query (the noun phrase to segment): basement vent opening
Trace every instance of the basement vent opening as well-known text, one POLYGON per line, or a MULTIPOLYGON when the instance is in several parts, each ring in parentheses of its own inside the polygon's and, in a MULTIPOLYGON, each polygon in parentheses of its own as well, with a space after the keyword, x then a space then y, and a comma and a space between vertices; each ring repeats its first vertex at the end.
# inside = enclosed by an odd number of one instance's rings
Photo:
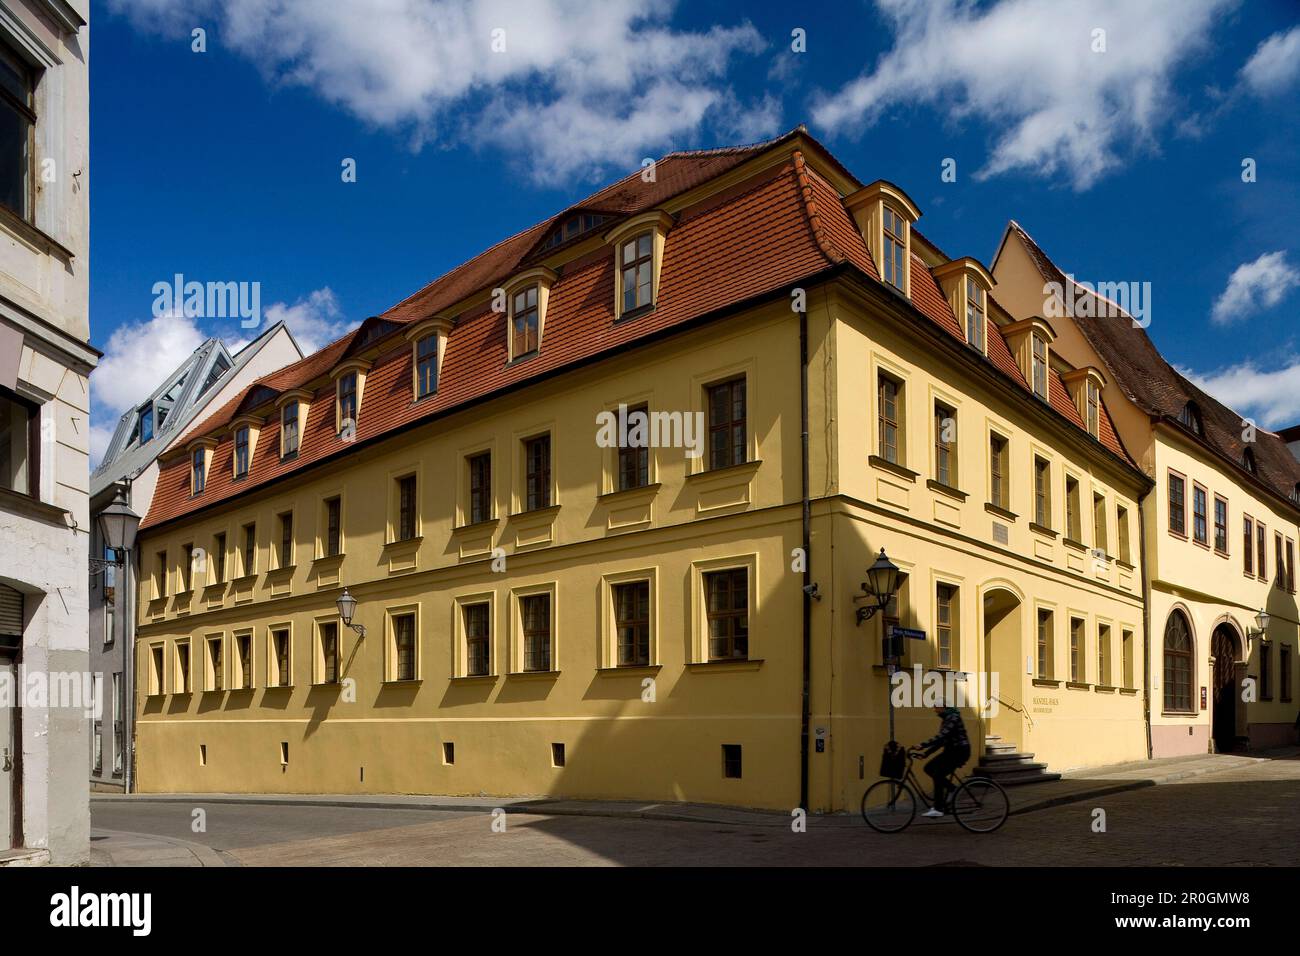
POLYGON ((552 763, 553 767, 560 768, 564 767, 566 756, 564 743, 551 743, 552 763))

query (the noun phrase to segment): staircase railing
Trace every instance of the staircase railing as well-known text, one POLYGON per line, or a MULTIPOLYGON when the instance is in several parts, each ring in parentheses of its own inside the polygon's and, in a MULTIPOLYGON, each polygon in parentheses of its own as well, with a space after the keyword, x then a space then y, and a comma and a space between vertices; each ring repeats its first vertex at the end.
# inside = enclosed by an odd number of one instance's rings
POLYGON ((1032 717, 1029 713, 1023 706, 1003 699, 995 695, 991 698, 997 701, 1002 705, 1013 711, 1021 714, 1028 723, 1028 728, 1031 732, 1034 728, 1034 722, 1032 717))

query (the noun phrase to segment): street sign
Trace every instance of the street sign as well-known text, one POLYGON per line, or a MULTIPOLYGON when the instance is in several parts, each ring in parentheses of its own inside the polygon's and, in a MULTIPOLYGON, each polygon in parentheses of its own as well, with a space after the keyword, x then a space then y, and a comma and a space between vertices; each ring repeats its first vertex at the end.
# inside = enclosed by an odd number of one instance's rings
POLYGON ((891 628, 891 632, 894 637, 902 639, 926 640, 926 633, 924 630, 900 627, 895 625, 891 628))
POLYGON ((917 629, 905 628, 894 625, 889 628, 883 639, 882 655, 886 663, 900 659, 903 655, 903 641, 908 639, 925 640, 925 631, 917 629))

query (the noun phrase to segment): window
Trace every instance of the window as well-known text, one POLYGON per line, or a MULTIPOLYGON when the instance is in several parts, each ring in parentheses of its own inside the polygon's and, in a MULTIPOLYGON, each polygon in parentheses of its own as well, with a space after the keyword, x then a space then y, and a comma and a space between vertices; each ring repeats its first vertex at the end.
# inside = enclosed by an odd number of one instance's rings
POLYGON ((1243 516, 1243 565, 1244 573, 1253 576, 1254 571, 1253 556, 1254 552, 1253 535, 1253 522, 1249 516, 1243 516))
POLYGON ((234 474, 237 479, 248 475, 250 463, 250 430, 246 425, 236 429, 235 438, 234 467, 234 474))
POLYGON ((176 683, 175 692, 179 694, 191 694, 190 644, 188 640, 177 641, 175 646, 176 654, 176 683))
POLYGON ((1094 493, 1093 508, 1094 534, 1093 548, 1109 555, 1108 542, 1106 501, 1103 495, 1094 493))
POLYGON ((538 303, 539 287, 534 284, 514 294, 512 304, 511 358, 516 359, 537 352, 539 344, 539 321, 538 303))
POLYGON ((627 444, 621 444, 618 449, 618 462, 617 489, 622 490, 643 487, 649 484, 648 466, 649 462, 648 406, 643 404, 627 410, 626 417, 628 422, 627 435, 627 444))
POLYGON ((208 638, 207 644, 209 677, 208 689, 218 692, 224 690, 224 681, 223 638, 219 637, 208 638))
POLYGON ((491 495, 491 455, 487 451, 468 457, 470 498, 469 515, 469 522, 473 524, 488 520, 492 516, 491 495))
POLYGON ((299 449, 299 403, 295 400, 290 400, 281 411, 282 442, 281 453, 282 457, 287 458, 295 456, 299 449))
POLYGON ((32 69, 8 49, 0 46, 0 203, 24 220, 32 221, 32 174, 34 129, 38 118, 34 110, 36 77, 32 69))
POLYGON ((1042 399, 1047 400, 1049 396, 1048 389, 1048 371, 1046 342, 1041 335, 1034 333, 1031 337, 1031 384, 1035 395, 1042 399))
POLYGON ((325 500, 325 521, 324 556, 338 556, 341 552, 341 497, 335 496, 325 500))
POLYGON ((242 572, 244 576, 253 575, 256 571, 256 526, 254 522, 243 526, 244 539, 242 557, 242 572))
POLYGON ((1043 458, 1035 457, 1034 468, 1035 523, 1041 527, 1050 529, 1051 525, 1050 472, 1050 463, 1043 458))
POLYGON ((422 398, 435 392, 437 388, 438 350, 438 335, 430 334, 419 339, 416 344, 415 354, 416 368, 416 399, 422 398))
POLYGON ((1275 586, 1280 589, 1285 589, 1287 585, 1287 569, 1284 548, 1284 536, 1276 531, 1274 533, 1275 586))
POLYGON ((1261 522, 1256 522, 1256 528, 1257 562, 1256 573, 1259 580, 1267 580, 1268 575, 1267 572, 1266 530, 1265 525, 1261 522))
POLYGON ((1085 623, 1083 619, 1077 618, 1070 618, 1070 680, 1074 682, 1083 682, 1085 673, 1084 668, 1084 645, 1085 641, 1084 632, 1085 623))
POLYGON ((455 747, 454 742, 443 742, 442 747, 443 761, 444 765, 454 765, 455 761, 455 747))
POLYGON ((650 623, 649 616, 650 582, 646 580, 614 585, 612 589, 617 648, 617 666, 647 666, 650 662, 650 623))
POLYGON ((280 535, 278 558, 278 567, 282 569, 291 567, 293 563, 293 512, 285 512, 278 516, 280 535))
POLYGON ((1174 609, 1167 622, 1163 641, 1164 663, 1164 710, 1170 712, 1189 713, 1193 712, 1192 702, 1193 660, 1192 642, 1189 625, 1181 611, 1174 609))
POLYGON ((0 487, 39 499, 40 412, 38 406, 21 398, 0 385, 0 487))
POLYGON ((1262 641, 1259 646, 1259 672, 1260 700, 1272 700, 1272 643, 1268 641, 1262 641))
POLYGON ((906 223, 893 208, 886 204, 882 206, 883 216, 883 232, 884 250, 882 275, 885 280, 900 291, 905 291, 906 245, 906 223))
POLYGON ((1052 610, 1039 609, 1037 613, 1037 676, 1041 679, 1051 679, 1053 674, 1053 636, 1054 618, 1052 610))
POLYGON ((276 629, 271 632, 271 649, 273 674, 269 675, 268 686, 286 687, 291 686, 291 648, 290 633, 288 629, 276 629))
POLYGON ((957 604, 958 589, 950 585, 941 583, 936 586, 936 663, 938 667, 947 668, 953 666, 954 654, 954 640, 958 633, 957 604))
POLYGON ((114 776, 119 776, 123 773, 124 755, 124 734, 123 717, 125 710, 124 684, 121 672, 112 673, 112 688, 113 698, 112 723, 113 741, 112 772, 114 776))
POLYGON ((1203 487, 1193 484, 1193 536, 1196 543, 1204 545, 1208 543, 1207 518, 1207 492, 1203 487))
POLYGON ((349 372, 341 377, 338 382, 338 410, 339 430, 341 434, 350 427, 355 428, 357 413, 357 389, 358 381, 356 372, 349 372))
POLYGON ((551 653, 551 598, 549 594, 538 594, 521 597, 520 604, 524 656, 523 671, 546 672, 552 670, 551 653))
POLYGON ((966 336, 968 344, 982 353, 985 349, 985 337, 987 325, 984 291, 973 278, 967 277, 966 282, 966 336))
POLYGON ((705 573, 704 578, 709 660, 748 659, 748 570, 741 568, 705 573))
POLYGON ((168 582, 167 551, 156 552, 155 563, 154 590, 155 598, 166 598, 168 591, 168 582))
POLYGON ((1099 393, 1096 383, 1090 380, 1085 384, 1086 410, 1086 426, 1090 435, 1096 439, 1099 435, 1099 412, 1100 402, 1099 393))
POLYGON ((235 665, 239 679, 239 685, 237 689, 251 689, 253 685, 253 665, 252 634, 244 634, 236 637, 235 641, 236 651, 238 658, 235 665))
POLYGON ((1097 682, 1098 686, 1112 686, 1111 665, 1111 629, 1108 625, 1098 624, 1098 634, 1097 661, 1098 665, 1097 682))
POLYGON ((1171 472, 1168 478, 1168 519, 1170 532, 1176 535, 1186 537, 1185 512, 1185 481, 1183 477, 1171 472))
POLYGON ((203 492, 205 486, 206 468, 206 450, 200 446, 192 452, 192 493, 197 496, 203 492))
POLYGON ((182 562, 180 570, 181 586, 181 593, 189 593, 192 589, 192 577, 194 558, 194 544, 184 544, 183 549, 182 562))
POLYGON ((1117 558, 1124 563, 1131 563, 1130 534, 1128 512, 1125 507, 1117 505, 1116 512, 1117 538, 1117 558))
POLYGON ((528 511, 550 507, 551 503, 551 445, 550 434, 526 440, 524 444, 526 485, 525 490, 525 507, 528 511))
POLYGON ((412 612, 393 616, 392 620, 393 632, 393 679, 397 681, 411 681, 416 679, 416 616, 412 612))
POLYGON ((1249 473, 1253 475, 1257 473, 1257 465, 1255 456, 1252 449, 1248 448, 1243 451, 1242 460, 1242 467, 1249 473))
POLYGON ((746 380, 742 377, 707 388, 709 424, 709 466, 712 470, 746 462, 746 380))
POLYGON ((1134 689, 1134 633, 1130 630, 1123 630, 1122 635, 1121 661, 1122 673, 1122 686, 1127 689, 1134 689))
POLYGON ((1203 434, 1203 426, 1201 417, 1198 407, 1192 402, 1188 402, 1181 411, 1178 417, 1179 422, 1195 434, 1199 435, 1203 434))
POLYGON ((1009 505, 1008 470, 1007 456, 1008 452, 1008 443, 1006 439, 996 434, 991 434, 989 447, 990 463, 990 502, 1000 508, 1007 509, 1009 505))
POLYGON ((958 483, 956 461, 956 431, 957 427, 955 410, 936 401, 934 409, 936 479, 939 483, 951 487, 956 487, 958 483))
POLYGON ((140 409, 140 444, 143 445, 151 441, 154 435, 154 428, 155 424, 154 415, 154 411, 152 403, 148 403, 140 409))
POLYGON ((416 523, 416 494, 417 488, 415 475, 408 475, 397 479, 397 519, 395 527, 395 541, 404 541, 414 539, 417 533, 416 523))
POLYGON ((742 746, 735 744, 722 744, 723 778, 742 779, 742 746))
MULTIPOLYGON (((1279 652, 1280 699, 1284 702, 1290 702, 1292 698, 1291 649, 1288 644, 1280 644, 1279 652)), ((117 675, 114 675, 116 683, 117 675)))
POLYGON ((1296 483, 1290 496, 1292 501, 1295 502, 1300 503, 1300 483, 1296 483))
POLYGON ((164 693, 164 648, 162 644, 152 646, 150 656, 149 691, 150 695, 160 695, 164 693))
POLYGON ((112 588, 105 587, 105 600, 103 617, 104 621, 104 635, 103 642, 104 646, 112 645, 115 639, 116 608, 112 588))
MULTIPOLYGON (((103 751, 102 724, 101 719, 91 719, 91 773, 97 775, 102 774, 102 755, 103 751)), ((96 674, 90 682, 89 691, 90 714, 102 713, 102 677, 96 674), (96 700, 100 701, 97 709, 96 700)))
POLYGON ((1214 550, 1226 557, 1228 550, 1227 515, 1227 501, 1223 497, 1216 495, 1214 501, 1214 550))
POLYGON ((647 232, 630 239, 622 243, 621 262, 622 277, 621 281, 623 298, 621 311, 623 315, 651 304, 652 294, 653 240, 651 233, 647 232))
POLYGON ((213 564, 213 583, 221 584, 226 582, 226 559, 227 537, 225 532, 219 532, 214 537, 213 552, 212 556, 213 564))
POLYGON ((566 764, 566 757, 565 744, 561 742, 556 742, 551 744, 551 748, 552 766, 556 768, 563 768, 566 764))
POLYGON ((894 464, 900 464, 902 460, 900 434, 902 383, 882 372, 878 377, 878 426, 879 453, 880 457, 894 464))
POLYGON ((484 676, 490 674, 490 626, 489 605, 485 603, 478 603, 463 606, 463 613, 466 643, 466 676, 484 676))
POLYGON ((1294 552, 1295 548, 1293 539, 1286 539, 1285 553, 1286 575, 1286 589, 1290 592, 1295 593, 1295 575, 1294 552))

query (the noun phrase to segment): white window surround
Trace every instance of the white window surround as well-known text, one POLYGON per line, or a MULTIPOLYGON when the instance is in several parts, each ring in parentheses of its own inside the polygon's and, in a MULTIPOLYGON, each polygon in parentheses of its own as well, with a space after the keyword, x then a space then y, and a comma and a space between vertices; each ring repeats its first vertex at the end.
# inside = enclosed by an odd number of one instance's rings
POLYGON ((330 375, 335 387, 334 405, 335 431, 336 435, 341 433, 343 426, 341 411, 340 393, 341 383, 348 374, 355 373, 356 379, 355 413, 354 426, 358 425, 363 407, 364 385, 371 363, 366 360, 353 358, 342 362, 330 371, 330 375))
POLYGON ((226 428, 226 434, 231 445, 230 465, 232 478, 239 478, 251 475, 256 446, 261 429, 265 426, 265 419, 259 416, 245 414, 233 419, 226 428), (238 465, 236 451, 236 445, 238 433, 242 428, 248 428, 248 470, 247 475, 241 476, 236 469, 238 465))
POLYGON ((308 414, 315 393, 310 390, 301 388, 294 388, 285 391, 276 399, 275 406, 277 420, 280 424, 279 439, 280 445, 279 452, 282 459, 285 455, 285 443, 284 414, 287 407, 293 402, 298 402, 298 449, 301 450, 308 414))
MULTIPOLYGON (((521 357, 513 354, 513 314, 515 294, 532 285, 537 285, 537 347, 536 352, 540 352, 543 347, 550 290, 558 279, 558 273, 547 267, 541 266, 529 269, 513 277, 500 288, 503 300, 502 305, 506 315, 506 337, 508 361, 512 362, 521 357)), ((527 355, 536 354, 532 350, 527 355)))
POLYGON ((884 279, 883 258, 885 249, 884 226, 884 212, 886 205, 902 220, 904 250, 902 295, 911 298, 911 280, 912 226, 921 216, 920 210, 905 192, 893 184, 883 180, 879 180, 845 197, 844 202, 865 239, 884 286, 895 288, 884 279))
POLYGON ((417 323, 405 332, 405 338, 411 344, 412 366, 411 394, 413 402, 436 395, 441 383, 441 375, 449 334, 454 325, 454 319, 444 316, 436 316, 417 323), (419 387, 418 374, 419 359, 418 350, 419 343, 430 335, 437 335, 436 369, 433 389, 428 394, 421 396, 419 387))
POLYGON ((1061 376, 1082 419, 1086 428, 1092 437, 1099 438, 1103 401, 1102 397, 1106 381, 1099 370, 1090 366, 1067 371, 1061 376), (1093 432, 1089 418, 1089 391, 1095 388, 1096 404, 1096 430, 1093 432))
POLYGON ((1031 317, 999 327, 1031 391, 1043 401, 1049 401, 1052 361, 1051 352, 1056 335, 1049 323, 1040 317, 1031 317), (1034 347, 1035 338, 1041 341, 1043 350, 1041 359, 1044 367, 1044 392, 1035 391, 1034 374, 1035 364, 1034 347))
POLYGON ((945 296, 968 344, 983 354, 987 354, 989 333, 991 301, 990 296, 994 283, 992 276, 978 261, 971 257, 962 257, 932 268, 931 272, 945 296), (983 316, 983 325, 975 341, 970 340, 967 318, 970 290, 973 287, 982 300, 975 308, 983 316))
POLYGON ((213 453, 218 443, 216 438, 205 436, 194 440, 187 445, 187 458, 190 463, 191 496, 202 493, 195 488, 194 460, 196 452, 203 450, 203 470, 205 487, 212 479, 212 472, 211 468, 213 453))
POLYGON ((622 248, 625 242, 647 232, 651 233, 652 245, 652 271, 650 304, 638 306, 634 311, 637 315, 658 305, 663 257, 667 233, 673 224, 673 217, 662 210, 654 210, 627 219, 605 233, 604 239, 612 248, 615 258, 615 293, 614 312, 616 320, 623 317, 623 283, 622 248))

